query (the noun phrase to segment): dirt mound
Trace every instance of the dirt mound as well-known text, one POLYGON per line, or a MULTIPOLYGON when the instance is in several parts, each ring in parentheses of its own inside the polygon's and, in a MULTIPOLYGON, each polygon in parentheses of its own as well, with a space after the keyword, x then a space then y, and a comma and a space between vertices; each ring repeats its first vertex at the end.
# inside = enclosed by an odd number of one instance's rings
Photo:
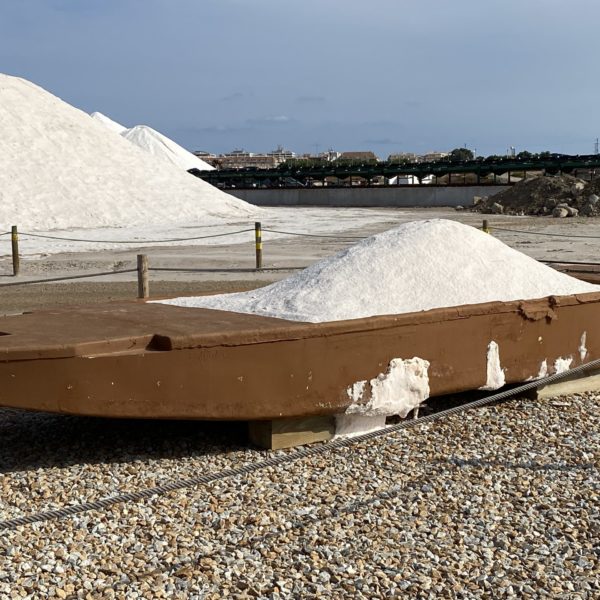
POLYGON ((484 198, 474 206, 472 210, 486 214, 538 215, 547 216, 576 216, 585 206, 589 193, 585 194, 586 186, 584 181, 570 175, 560 175, 556 176, 541 176, 525 179, 511 187, 490 197, 484 198))
POLYGON ((600 177, 596 177, 593 181, 587 183, 586 188, 585 186, 584 193, 587 194, 592 194, 600 195, 600 177))
POLYGON ((584 201, 581 210, 582 214, 589 216, 600 216, 600 178, 597 178, 587 184, 582 194, 584 201))

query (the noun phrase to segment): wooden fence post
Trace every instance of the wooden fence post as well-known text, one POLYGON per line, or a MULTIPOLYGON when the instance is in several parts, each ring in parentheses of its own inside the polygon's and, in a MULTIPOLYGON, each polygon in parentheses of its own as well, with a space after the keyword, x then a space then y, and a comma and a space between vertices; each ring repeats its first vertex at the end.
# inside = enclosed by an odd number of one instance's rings
POLYGON ((18 276, 20 269, 19 245, 18 234, 18 230, 16 225, 11 226, 12 257, 13 269, 13 276, 18 276))
POLYGON ((489 228, 489 224, 487 219, 485 220, 483 220, 482 232, 490 234, 491 233, 491 229, 489 228))
POLYGON ((256 260, 256 269, 258 270, 262 269, 262 229, 261 222, 255 222, 255 238, 256 260))
POLYGON ((147 255, 143 255, 139 254, 141 255, 137 255, 137 266, 138 288, 138 298, 149 298, 149 289, 148 266, 148 260, 147 255))

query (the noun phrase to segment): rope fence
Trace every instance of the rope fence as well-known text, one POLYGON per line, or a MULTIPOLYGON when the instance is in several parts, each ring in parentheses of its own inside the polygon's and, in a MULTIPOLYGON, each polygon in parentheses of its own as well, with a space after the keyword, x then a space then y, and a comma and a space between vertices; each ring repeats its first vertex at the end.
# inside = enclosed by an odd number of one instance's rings
MULTIPOLYGON (((229 268, 225 269, 219 268, 201 268, 157 267, 149 267, 149 271, 164 272, 199 273, 221 273, 225 272, 230 273, 247 273, 256 272, 257 268, 229 268)), ((307 267, 303 266, 298 267, 263 267, 260 271, 265 272, 289 271, 296 270, 301 270, 307 267)))
POLYGON ((49 278, 34 280, 18 281, 0 284, 0 288, 17 286, 22 285, 39 284, 64 281, 78 279, 98 277, 126 273, 134 273, 138 271, 138 269, 126 269, 122 270, 118 270, 103 272, 97 272, 89 274, 83 274, 61 277, 49 278))
POLYGON ((600 239, 600 236, 579 235, 575 234, 564 234, 548 232, 529 231, 517 230, 505 228, 494 226, 493 230, 518 234, 531 235, 545 236, 549 237, 570 238, 596 239, 600 239))
POLYGON ((28 232, 20 232, 19 235, 29 237, 49 239, 63 241, 68 241, 90 243, 130 244, 144 245, 148 244, 167 243, 186 241, 192 241, 206 239, 223 237, 236 235, 252 231, 254 230, 249 228, 232 232, 200 236, 154 240, 141 239, 135 240, 95 240, 53 236, 28 232))
MULTIPOLYGON (((149 298, 149 272, 221 273, 226 272, 237 273, 289 271, 301 269, 305 267, 271 267, 263 268, 263 243, 262 232, 301 237, 328 239, 341 241, 366 239, 360 236, 319 234, 263 228, 261 222, 256 222, 253 229, 249 228, 233 231, 207 235, 163 239, 113 240, 102 240, 64 237, 28 232, 19 232, 17 226, 12 226, 11 231, 1 232, 0 237, 11 235, 13 276, 19 275, 20 267, 19 240, 20 236, 71 242, 146 245, 201 240, 234 236, 254 231, 255 257, 255 268, 197 268, 149 267, 147 254, 137 254, 137 268, 124 269, 67 276, 23 281, 15 281, 0 284, 0 288, 22 285, 39 284, 132 273, 137 273, 139 298, 149 298)), ((538 235, 552 237, 569 238, 600 239, 600 236, 555 233, 520 230, 493 226, 493 230, 522 235, 538 235)), ((600 263, 566 260, 542 260, 547 264, 577 265, 591 267, 600 267, 600 263)), ((491 234, 492 228, 487 220, 483 220, 481 229, 486 233, 491 234)), ((594 273, 595 271, 578 271, 594 273)))
POLYGON ((365 237, 355 236, 332 235, 316 234, 283 231, 265 228, 264 227, 263 231, 274 233, 281 234, 296 236, 316 238, 336 239, 340 240, 341 239, 347 240, 345 239, 359 240, 366 239, 365 237))

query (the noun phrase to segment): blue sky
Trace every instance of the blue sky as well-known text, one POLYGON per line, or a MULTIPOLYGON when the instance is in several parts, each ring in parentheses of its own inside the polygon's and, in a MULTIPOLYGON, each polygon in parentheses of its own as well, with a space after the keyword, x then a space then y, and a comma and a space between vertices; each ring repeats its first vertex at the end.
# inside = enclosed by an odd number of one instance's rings
POLYGON ((297 151, 371 149, 384 158, 391 152, 441 150, 466 145, 481 154, 501 153, 509 148, 591 154, 595 138, 600 135, 600 79, 598 75, 600 2, 589 0, 335 0, 2 0, 0 7, 0 72, 26 77, 88 113, 97 109, 127 126, 148 123, 191 150, 228 151, 238 146, 254 152, 272 150, 278 143, 297 151))

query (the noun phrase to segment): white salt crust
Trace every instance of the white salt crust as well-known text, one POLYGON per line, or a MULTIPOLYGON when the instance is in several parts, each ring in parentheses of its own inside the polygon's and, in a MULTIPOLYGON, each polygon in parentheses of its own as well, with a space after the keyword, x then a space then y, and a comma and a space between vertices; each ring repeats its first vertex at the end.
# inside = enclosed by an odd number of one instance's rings
POLYGON ((569 370, 573 361, 572 357, 562 357, 555 360, 554 365, 554 372, 557 374, 562 373, 569 370))
POLYGON ((584 331, 582 335, 580 340, 580 344, 578 348, 578 351, 580 355, 580 359, 583 363, 587 355, 588 351, 586 347, 586 344, 587 332, 584 331))
POLYGON ((348 397, 354 402, 345 410, 346 415, 355 414, 372 417, 376 416, 399 415, 404 418, 412 410, 418 407, 428 398, 430 393, 428 371, 430 362, 417 357, 410 359, 395 358, 390 363, 386 372, 381 374, 367 382, 366 380, 357 382, 347 390, 348 397))
POLYGON ((536 379, 541 379, 547 376, 548 374, 548 368, 547 361, 546 359, 541 363, 539 371, 536 377, 536 379))
POLYGON ((478 389, 485 390, 495 390, 504 386, 506 382, 505 379, 505 373, 501 366, 500 359, 499 346, 495 341, 491 341, 488 346, 487 355, 486 384, 478 389))

